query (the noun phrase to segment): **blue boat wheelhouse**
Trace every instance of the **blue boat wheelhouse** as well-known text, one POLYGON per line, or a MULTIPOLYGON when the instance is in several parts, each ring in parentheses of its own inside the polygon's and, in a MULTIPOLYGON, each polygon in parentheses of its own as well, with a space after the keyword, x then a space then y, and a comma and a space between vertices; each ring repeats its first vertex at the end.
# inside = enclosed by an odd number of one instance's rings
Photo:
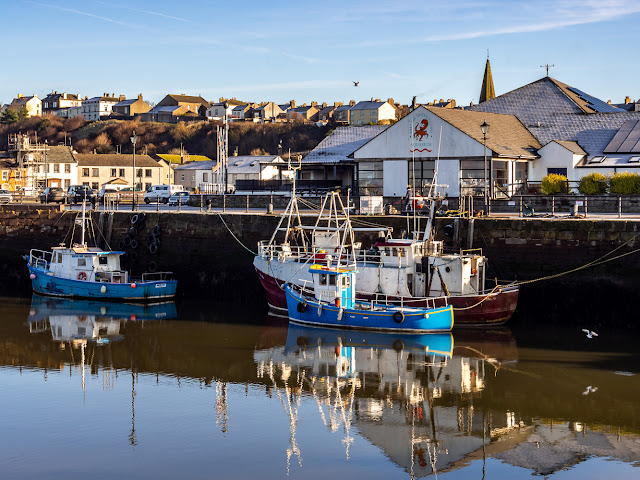
POLYGON ((435 307, 437 298, 432 299, 431 308, 421 308, 357 300, 355 283, 356 275, 355 267, 313 265, 310 269, 313 280, 313 293, 306 288, 306 284, 300 287, 289 284, 284 285, 290 321, 303 324, 331 327, 418 333, 451 331, 453 324, 453 311, 450 305, 435 307))

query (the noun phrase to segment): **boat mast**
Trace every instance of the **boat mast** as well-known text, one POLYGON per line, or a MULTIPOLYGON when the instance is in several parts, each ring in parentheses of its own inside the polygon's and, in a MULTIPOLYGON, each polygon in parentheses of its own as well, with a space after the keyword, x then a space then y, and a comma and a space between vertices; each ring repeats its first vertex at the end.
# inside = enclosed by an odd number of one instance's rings
POLYGON ((85 247, 85 218, 86 200, 83 200, 82 207, 82 229, 81 242, 81 246, 85 247))
POLYGON ((433 181, 429 189, 428 197, 429 207, 429 213, 427 222, 423 238, 423 242, 428 242, 431 238, 431 231, 434 219, 435 219, 435 202, 437 195, 437 190, 438 186, 437 181, 437 177, 439 162, 442 127, 441 127, 440 131, 438 148, 438 152, 435 165, 433 181))

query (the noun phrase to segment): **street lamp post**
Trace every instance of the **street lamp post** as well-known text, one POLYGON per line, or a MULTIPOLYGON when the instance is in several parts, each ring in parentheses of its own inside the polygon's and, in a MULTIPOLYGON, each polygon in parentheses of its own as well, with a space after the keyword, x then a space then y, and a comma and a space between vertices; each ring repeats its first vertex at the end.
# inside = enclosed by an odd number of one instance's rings
POLYGON ((131 142, 133 145, 133 190, 132 195, 133 193, 132 202, 132 211, 135 211, 136 197, 136 177, 135 154, 135 150, 138 137, 136 135, 134 130, 133 134, 130 138, 131 142))
POLYGON ((480 127, 483 135, 484 157, 484 196, 485 212, 485 216, 488 212, 488 180, 487 165, 486 142, 486 138, 490 125, 484 121, 480 127))
POLYGON ((45 197, 45 203, 48 203, 48 193, 46 190, 48 186, 48 171, 47 154, 48 140, 45 139, 44 154, 44 162, 45 184, 45 191, 44 189, 45 197))

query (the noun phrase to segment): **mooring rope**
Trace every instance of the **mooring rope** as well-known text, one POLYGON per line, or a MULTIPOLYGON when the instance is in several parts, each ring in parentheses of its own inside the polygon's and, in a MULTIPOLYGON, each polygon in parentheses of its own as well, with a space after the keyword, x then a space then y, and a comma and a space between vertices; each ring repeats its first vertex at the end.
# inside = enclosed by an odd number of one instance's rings
POLYGON ((229 232, 238 243, 246 250, 250 253, 255 256, 257 256, 257 253, 248 248, 248 247, 241 242, 238 238, 231 230, 225 221, 220 213, 217 213, 217 214, 222 222, 229 232))

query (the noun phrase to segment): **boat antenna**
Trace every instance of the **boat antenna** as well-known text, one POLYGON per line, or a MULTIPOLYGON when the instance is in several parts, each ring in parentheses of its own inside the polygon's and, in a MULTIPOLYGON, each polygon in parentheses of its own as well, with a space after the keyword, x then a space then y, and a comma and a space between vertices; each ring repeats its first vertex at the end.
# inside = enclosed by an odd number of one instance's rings
MULTIPOLYGON (((414 119, 412 118, 411 136, 412 142, 412 149, 411 147, 412 155, 412 194, 415 199, 417 196, 416 188, 415 167, 415 155, 414 132, 414 119)), ((416 217, 417 215, 415 202, 417 201, 410 198, 409 199, 413 212, 413 235, 417 235, 417 230, 416 217)))

